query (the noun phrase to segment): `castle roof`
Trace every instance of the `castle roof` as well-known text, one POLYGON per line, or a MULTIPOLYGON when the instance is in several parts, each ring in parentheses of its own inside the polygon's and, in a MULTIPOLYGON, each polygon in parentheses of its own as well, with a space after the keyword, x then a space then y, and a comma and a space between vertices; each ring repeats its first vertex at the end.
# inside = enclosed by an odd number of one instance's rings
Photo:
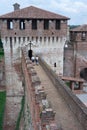
POLYGON ((14 18, 18 19, 22 19, 26 18, 31 19, 56 19, 69 20, 69 18, 55 13, 41 9, 33 6, 31 6, 21 9, 19 9, 7 14, 0 16, 0 19, 10 19, 8 18, 14 19, 14 18))
POLYGON ((85 24, 80 26, 79 26, 70 30, 70 31, 77 32, 87 32, 87 24, 85 24))

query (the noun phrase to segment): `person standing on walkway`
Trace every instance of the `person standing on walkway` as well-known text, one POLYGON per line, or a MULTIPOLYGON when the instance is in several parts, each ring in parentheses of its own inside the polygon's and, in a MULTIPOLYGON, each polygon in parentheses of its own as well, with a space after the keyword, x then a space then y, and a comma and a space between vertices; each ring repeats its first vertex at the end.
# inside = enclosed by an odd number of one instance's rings
POLYGON ((35 60, 35 57, 33 55, 32 58, 31 57, 33 64, 35 60))
POLYGON ((37 66, 38 64, 38 56, 36 56, 36 60, 35 58, 36 61, 37 66))

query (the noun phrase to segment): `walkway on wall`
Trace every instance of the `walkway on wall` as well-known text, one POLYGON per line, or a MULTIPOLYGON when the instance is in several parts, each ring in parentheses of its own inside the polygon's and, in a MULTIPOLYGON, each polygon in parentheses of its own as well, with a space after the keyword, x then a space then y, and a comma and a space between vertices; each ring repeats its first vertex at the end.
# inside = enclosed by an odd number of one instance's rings
POLYGON ((42 86, 44 86, 45 91, 47 94, 47 98, 49 102, 51 102, 52 107, 56 112, 56 120, 57 124, 61 125, 62 129, 65 130, 84 130, 79 122, 76 117, 70 109, 60 94, 51 81, 44 71, 40 65, 37 66, 36 64, 34 67, 41 81, 42 86))

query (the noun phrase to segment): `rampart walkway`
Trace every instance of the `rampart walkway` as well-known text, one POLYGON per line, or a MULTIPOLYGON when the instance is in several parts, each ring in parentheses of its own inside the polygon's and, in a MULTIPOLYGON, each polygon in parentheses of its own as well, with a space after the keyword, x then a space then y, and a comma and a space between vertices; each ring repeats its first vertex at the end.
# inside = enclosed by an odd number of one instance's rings
POLYGON ((36 64, 34 67, 37 73, 40 78, 42 86, 44 86, 45 90, 46 94, 47 92, 47 97, 48 101, 50 101, 52 105, 52 107, 56 112, 56 120, 57 124, 61 125, 62 129, 65 130, 84 130, 84 129, 79 122, 76 117, 73 113, 68 106, 65 101, 60 94, 51 81, 40 65, 37 66, 36 64))

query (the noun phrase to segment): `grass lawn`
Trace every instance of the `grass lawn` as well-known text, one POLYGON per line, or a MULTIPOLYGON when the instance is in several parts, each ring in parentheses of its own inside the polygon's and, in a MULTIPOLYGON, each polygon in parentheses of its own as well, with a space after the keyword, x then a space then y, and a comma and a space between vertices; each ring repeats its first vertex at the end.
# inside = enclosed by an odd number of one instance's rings
POLYGON ((0 61, 4 56, 4 51, 1 47, 0 50, 0 61))
POLYGON ((0 92, 0 130, 3 130, 3 125, 4 113, 6 100, 6 91, 2 91, 4 92, 0 92))

